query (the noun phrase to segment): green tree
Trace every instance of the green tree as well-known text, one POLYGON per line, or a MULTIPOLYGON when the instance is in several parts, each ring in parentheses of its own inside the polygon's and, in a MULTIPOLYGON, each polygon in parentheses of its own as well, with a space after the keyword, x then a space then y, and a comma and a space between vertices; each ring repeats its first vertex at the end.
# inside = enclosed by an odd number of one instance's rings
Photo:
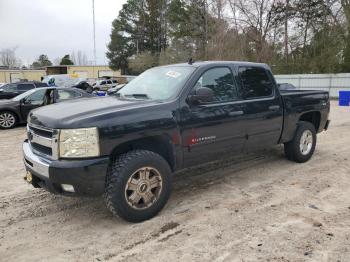
POLYGON ((38 68, 47 66, 51 66, 52 64, 53 63, 49 60, 47 55, 46 55, 43 54, 39 56, 37 60, 33 62, 32 67, 33 68, 38 68))
POLYGON ((73 61, 70 59, 70 55, 69 54, 65 55, 62 59, 61 58, 60 65, 74 65, 73 61))

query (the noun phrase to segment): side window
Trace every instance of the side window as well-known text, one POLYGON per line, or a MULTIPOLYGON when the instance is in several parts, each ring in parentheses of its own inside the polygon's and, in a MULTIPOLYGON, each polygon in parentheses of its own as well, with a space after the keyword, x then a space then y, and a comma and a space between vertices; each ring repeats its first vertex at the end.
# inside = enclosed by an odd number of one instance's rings
POLYGON ((231 70, 226 67, 221 67, 217 68, 214 68, 207 71, 201 76, 197 82, 194 87, 195 90, 199 88, 204 87, 212 89, 214 93, 214 102, 224 102, 236 100, 238 99, 238 94, 231 70))
POLYGON ((46 83, 38 82, 37 84, 36 82, 36 87, 48 87, 48 84, 46 83))
POLYGON ((58 100, 63 100, 72 99, 78 97, 82 96, 81 95, 81 94, 72 90, 58 90, 57 92, 58 96, 58 100))
POLYGON ((42 105, 44 102, 44 98, 47 90, 45 89, 41 89, 43 90, 39 90, 33 93, 26 98, 25 99, 25 104, 38 105, 42 105))
POLYGON ((273 91, 273 84, 267 73, 264 68, 254 67, 239 67, 239 78, 241 79, 243 95, 244 98, 247 99, 272 96, 273 91))
POLYGON ((106 83, 106 81, 102 81, 101 84, 101 85, 105 85, 106 83))
POLYGON ((8 84, 4 86, 1 88, 4 92, 13 92, 17 91, 17 88, 15 84, 8 84))
POLYGON ((18 84, 18 91, 26 91, 30 90, 34 88, 34 85, 32 84, 18 84))

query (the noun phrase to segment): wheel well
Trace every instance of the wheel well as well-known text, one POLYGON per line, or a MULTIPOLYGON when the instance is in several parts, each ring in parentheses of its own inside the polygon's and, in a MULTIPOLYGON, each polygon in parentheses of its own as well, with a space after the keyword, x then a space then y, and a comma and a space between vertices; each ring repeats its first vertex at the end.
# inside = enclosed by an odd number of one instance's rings
POLYGON ((172 144, 171 139, 165 136, 152 136, 154 137, 149 137, 135 140, 126 142, 121 144, 114 148, 111 154, 111 159, 114 159, 120 155, 132 150, 146 150, 151 151, 158 154, 164 158, 168 163, 173 172, 175 168, 175 155, 172 144))
POLYGON ((313 112, 309 112, 304 114, 300 116, 299 120, 302 121, 309 122, 313 124, 315 128, 316 132, 318 131, 320 124, 321 115, 320 112, 315 111, 313 112))
POLYGON ((4 109, 5 110, 0 110, 0 113, 5 112, 9 112, 15 115, 17 122, 18 120, 17 124, 20 120, 20 118, 18 114, 12 110, 4 109))

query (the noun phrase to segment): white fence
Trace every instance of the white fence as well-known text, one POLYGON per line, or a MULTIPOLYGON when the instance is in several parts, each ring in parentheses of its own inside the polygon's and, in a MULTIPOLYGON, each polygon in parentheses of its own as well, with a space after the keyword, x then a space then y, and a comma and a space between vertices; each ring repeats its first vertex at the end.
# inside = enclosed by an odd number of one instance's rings
POLYGON ((277 75, 275 76, 277 83, 289 83, 295 85, 299 89, 318 90, 322 90, 329 91, 331 97, 338 98, 339 96, 339 91, 350 91, 350 73, 343 73, 339 74, 311 74, 289 75, 277 75))

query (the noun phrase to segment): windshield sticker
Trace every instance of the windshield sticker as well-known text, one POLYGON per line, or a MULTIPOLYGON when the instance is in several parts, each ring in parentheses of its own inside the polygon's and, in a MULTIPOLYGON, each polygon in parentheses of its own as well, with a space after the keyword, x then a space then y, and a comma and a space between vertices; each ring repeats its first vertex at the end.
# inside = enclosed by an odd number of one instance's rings
POLYGON ((167 76, 174 78, 177 78, 181 76, 181 73, 174 71, 169 71, 166 73, 166 77, 167 76))

